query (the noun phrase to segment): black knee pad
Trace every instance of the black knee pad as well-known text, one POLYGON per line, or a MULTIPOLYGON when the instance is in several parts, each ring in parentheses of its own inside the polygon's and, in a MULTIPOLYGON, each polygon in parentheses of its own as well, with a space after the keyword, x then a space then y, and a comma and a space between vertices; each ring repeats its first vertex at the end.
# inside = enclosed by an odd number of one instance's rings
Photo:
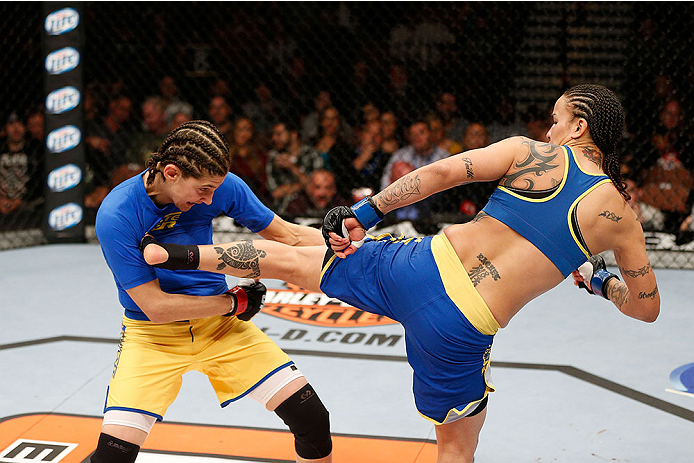
POLYGON ((323 458, 331 454, 332 448, 329 420, 329 413, 310 384, 307 384, 287 399, 275 409, 276 414, 283 420, 295 437, 295 448, 297 455, 305 459, 314 459, 323 458))
POLYGON ((134 463, 140 449, 139 446, 103 433, 101 433, 99 439, 97 448, 90 460, 91 463, 134 463))

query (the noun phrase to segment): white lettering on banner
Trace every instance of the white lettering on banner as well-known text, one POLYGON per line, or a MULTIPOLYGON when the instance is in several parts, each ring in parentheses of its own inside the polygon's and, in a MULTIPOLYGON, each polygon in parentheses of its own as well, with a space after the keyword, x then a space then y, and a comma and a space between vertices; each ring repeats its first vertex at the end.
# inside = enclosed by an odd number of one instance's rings
POLYGON ((50 172, 47 178, 47 184, 52 192, 61 192, 77 186, 81 180, 82 176, 82 171, 76 164, 68 164, 57 168, 50 172))
POLYGON ((74 87, 70 86, 66 86, 53 91, 46 96, 45 108, 46 106, 46 112, 50 114, 61 114, 73 109, 79 105, 81 98, 80 92, 74 87))
POLYGON ((55 153, 61 153, 77 147, 81 140, 81 131, 76 127, 72 125, 68 125, 56 129, 49 133, 46 140, 46 145, 50 152, 55 153))
POLYGON ((48 220, 49 227, 55 231, 61 231, 72 227, 78 224, 82 220, 83 212, 82 208, 77 203, 67 203, 54 209, 49 213, 48 220))
POLYGON ((78 445, 74 443, 55 442, 38 440, 18 439, 8 447, 0 452, 0 462, 5 463, 49 462, 53 463, 61 461, 64 457, 77 447, 78 445))
POLYGON ((53 12, 48 15, 47 16, 44 23, 44 30, 50 35, 60 35, 73 30, 79 25, 80 19, 79 13, 75 9, 67 7, 53 12))
POLYGON ((79 65, 80 59, 80 54, 74 47, 64 47, 53 52, 47 55, 45 62, 45 68, 48 73, 52 75, 55 75, 64 73, 74 69, 79 65))

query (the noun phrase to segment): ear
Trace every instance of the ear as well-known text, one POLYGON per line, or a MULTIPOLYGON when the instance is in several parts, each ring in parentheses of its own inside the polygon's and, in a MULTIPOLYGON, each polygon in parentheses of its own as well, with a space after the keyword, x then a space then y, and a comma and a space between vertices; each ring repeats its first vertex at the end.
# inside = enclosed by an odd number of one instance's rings
POLYGON ((167 164, 162 170, 165 181, 169 181, 174 182, 179 179, 182 175, 181 170, 176 165, 172 164, 167 164))
POLYGON ((573 129, 572 128, 571 138, 576 139, 581 138, 585 134, 589 132, 589 128, 588 125, 587 120, 581 117, 577 117, 574 122, 573 129))

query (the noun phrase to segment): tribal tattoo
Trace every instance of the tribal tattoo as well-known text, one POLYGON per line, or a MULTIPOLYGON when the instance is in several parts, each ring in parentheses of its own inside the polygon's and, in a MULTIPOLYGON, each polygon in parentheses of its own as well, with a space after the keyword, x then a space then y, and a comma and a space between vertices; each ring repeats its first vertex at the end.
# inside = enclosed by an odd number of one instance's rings
POLYGON ((641 292, 639 293, 638 298, 641 299, 654 299, 655 297, 658 293, 658 289, 657 284, 654 289, 650 292, 649 293, 641 292))
POLYGON ((605 218, 614 222, 618 222, 623 218, 619 216, 618 216, 610 211, 606 210, 603 211, 603 212, 598 215, 599 216, 605 217, 605 218))
POLYGON ((607 291, 608 299, 611 301, 621 310, 623 306, 627 301, 629 297, 629 290, 627 286, 623 283, 613 278, 608 284, 607 291))
POLYGON ((480 253, 477 257, 481 263, 479 266, 473 267, 471 271, 468 274, 472 282, 475 287, 486 277, 491 275, 494 281, 501 279, 501 277, 499 273, 492 263, 482 254, 480 253))
POLYGON ((534 174, 537 178, 556 168, 560 165, 554 162, 561 151, 560 147, 547 143, 543 143, 532 141, 524 141, 520 143, 528 145, 529 151, 528 156, 522 163, 516 163, 514 167, 519 170, 513 173, 505 175, 501 180, 501 185, 505 187, 514 188, 532 189, 535 184, 532 178, 524 177, 528 174, 534 174), (520 185, 516 182, 526 182, 520 185), (544 150, 541 154, 539 150, 544 150))
POLYGON ((220 262, 216 270, 222 270, 227 266, 235 269, 248 270, 250 272, 242 277, 246 278, 256 278, 260 276, 259 259, 266 257, 267 253, 263 250, 259 250, 254 247, 253 241, 248 240, 235 243, 235 244, 225 249, 215 246, 214 249, 219 255, 218 259, 220 262))
POLYGON ((407 199, 411 196, 421 194, 420 190, 421 180, 417 174, 413 176, 408 174, 402 177, 379 194, 378 205, 381 206, 387 206, 396 204, 407 199))
POLYGON ((646 266, 642 267, 637 270, 631 270, 620 267, 621 273, 626 276, 633 278, 636 278, 640 276, 644 276, 651 272, 651 268, 652 268, 650 263, 649 262, 646 266))
POLYGON ((602 166, 602 153, 599 151, 591 147, 583 147, 583 155, 592 162, 596 164, 599 168, 602 166))
POLYGON ((473 163, 468 157, 462 159, 462 160, 465 164, 467 176, 468 179, 474 179, 474 174, 472 168, 473 163))

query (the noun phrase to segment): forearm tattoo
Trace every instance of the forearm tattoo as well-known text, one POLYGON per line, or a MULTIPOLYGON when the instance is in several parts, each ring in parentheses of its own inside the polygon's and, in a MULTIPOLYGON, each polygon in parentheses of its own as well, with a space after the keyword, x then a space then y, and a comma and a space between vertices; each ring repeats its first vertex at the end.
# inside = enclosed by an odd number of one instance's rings
POLYGON ((226 249, 215 246, 214 248, 217 253, 219 262, 217 269, 219 271, 229 267, 234 269, 249 270, 248 274, 241 276, 244 278, 256 278, 260 276, 259 259, 266 257, 267 253, 263 250, 259 250, 254 247, 253 241, 247 240, 235 243, 226 249))
POLYGON ((582 151, 584 156, 599 167, 603 166, 602 165, 602 156, 601 152, 591 147, 583 147, 582 151))
POLYGON ((467 178, 473 180, 474 178, 474 174, 472 168, 473 163, 470 159, 466 157, 461 160, 465 163, 467 178))
POLYGON ((626 276, 633 278, 636 278, 640 276, 644 276, 650 273, 652 267, 649 262, 646 266, 642 267, 637 270, 633 270, 627 269, 620 267, 621 273, 626 276))
POLYGON ((534 174, 535 177, 539 177, 558 167, 560 164, 553 163, 561 152, 561 148, 551 144, 532 141, 524 141, 520 143, 528 145, 529 151, 527 158, 523 161, 515 164, 514 168, 519 170, 505 175, 501 180, 501 186, 512 188, 531 189, 534 187, 535 183, 529 174, 534 174))
POLYGON ((652 291, 648 293, 642 292, 639 293, 638 298, 641 299, 654 299, 655 297, 658 293, 658 289, 657 284, 652 291))
POLYGON ((608 284, 607 292, 608 298, 611 301, 621 310, 622 308, 627 302, 629 298, 629 290, 625 283, 619 281, 616 279, 612 279, 608 284))
POLYGON ((421 181, 420 177, 417 175, 408 175, 410 174, 404 176, 388 187, 379 194, 379 202, 378 206, 390 206, 406 200, 412 196, 421 195, 420 189, 421 181))
POLYGON ((494 281, 501 279, 501 277, 499 273, 492 263, 482 254, 480 253, 477 257, 481 264, 472 268, 472 269, 468 274, 470 279, 475 287, 486 277, 491 275, 494 281))
POLYGON ((599 216, 605 217, 605 218, 614 222, 618 222, 623 218, 619 216, 618 216, 612 212, 607 210, 604 210, 603 212, 598 215, 599 216))

